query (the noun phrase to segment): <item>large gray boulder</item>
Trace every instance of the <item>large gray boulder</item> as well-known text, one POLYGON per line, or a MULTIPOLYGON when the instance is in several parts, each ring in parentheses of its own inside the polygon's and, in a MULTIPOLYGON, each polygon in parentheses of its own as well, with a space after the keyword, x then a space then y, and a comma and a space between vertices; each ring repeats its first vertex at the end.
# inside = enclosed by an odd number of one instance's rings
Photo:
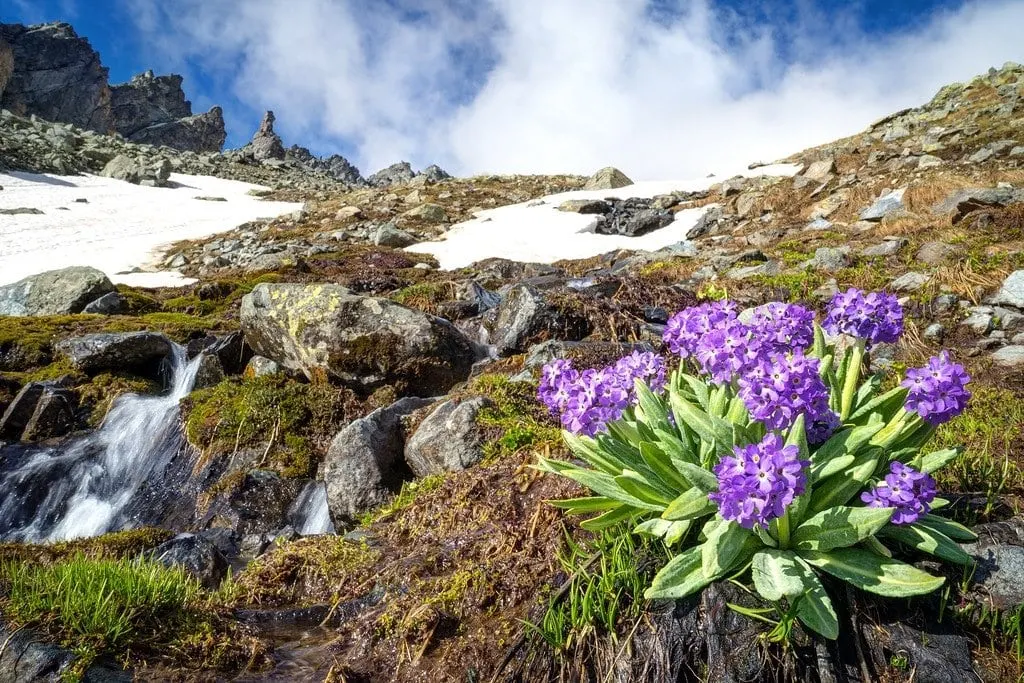
POLYGON ((107 133, 112 130, 111 93, 108 83, 108 70, 102 66, 99 54, 66 23, 53 23, 35 26, 26 26, 18 24, 0 24, 0 41, 11 45, 13 57, 13 69, 0 100, 0 107, 21 116, 36 115, 45 120, 69 123, 82 128, 107 133))
POLYGON ((89 303, 106 294, 115 291, 115 287, 104 273, 94 268, 82 266, 74 266, 27 277, 13 284, 0 286, 0 315, 25 316, 66 315, 81 312, 89 303))
POLYGON ((591 191, 596 190, 615 189, 634 184, 633 181, 621 171, 613 167, 605 167, 598 171, 586 181, 583 190, 591 191))
POLYGON ((286 158, 311 171, 324 173, 336 179, 351 185, 364 185, 366 181, 363 178, 359 170, 345 158, 336 154, 322 158, 315 157, 306 147, 294 145, 286 150, 286 158))
POLYGON ((1012 273, 1006 278, 998 291, 993 298, 993 303, 1000 305, 1006 305, 1020 309, 1024 309, 1024 270, 1017 270, 1012 273))
POLYGON ((401 390, 413 395, 430 396, 443 393, 454 384, 467 378, 475 358, 474 345, 447 321, 402 306, 386 299, 356 295, 343 286, 328 284, 280 284, 262 283, 242 299, 240 321, 247 343, 258 354, 276 361, 285 369, 305 374, 309 378, 329 376, 356 389, 369 390, 385 384, 397 384, 401 390))
POLYGON ((166 185, 172 171, 172 167, 168 159, 148 160, 142 157, 135 158, 122 154, 118 154, 105 165, 99 175, 140 185, 155 187, 162 187, 166 185))
POLYGON ((517 285, 507 293, 488 324, 490 340, 497 354, 504 356, 524 352, 533 344, 553 338, 575 341, 584 338, 590 331, 590 324, 584 317, 563 311, 547 302, 542 293, 527 285, 517 285))
POLYGON ((479 462, 483 456, 484 435, 477 423, 477 417, 481 410, 492 404, 488 398, 477 397, 462 401, 450 400, 441 404, 424 419, 405 446, 405 460, 412 472, 420 477, 446 472, 463 470, 479 462))
POLYGON ((318 478, 326 483, 328 504, 334 524, 339 527, 350 523, 363 513, 386 502, 401 481, 399 466, 402 458, 405 439, 402 418, 432 403, 432 399, 410 398, 402 399, 390 406, 379 409, 364 418, 352 422, 336 435, 321 466, 318 478))
POLYGON ((110 370, 132 370, 147 375, 154 375, 158 369, 159 363, 171 353, 173 343, 162 334, 151 332, 131 332, 129 333, 94 333, 62 340, 55 347, 56 352, 67 358, 73 366, 82 371, 90 374, 110 370))
POLYGON ((997 208, 1017 203, 1024 202, 1024 188, 1002 187, 993 188, 971 188, 955 191, 931 209, 935 214, 951 214, 951 223, 956 224, 973 211, 989 208, 997 208))

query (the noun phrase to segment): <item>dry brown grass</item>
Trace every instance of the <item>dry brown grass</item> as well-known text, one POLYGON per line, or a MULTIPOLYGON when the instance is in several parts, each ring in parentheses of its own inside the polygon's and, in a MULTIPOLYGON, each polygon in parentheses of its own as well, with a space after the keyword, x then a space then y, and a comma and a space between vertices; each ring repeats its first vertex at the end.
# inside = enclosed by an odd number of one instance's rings
POLYGON ((904 202, 911 211, 919 212, 930 211, 933 206, 944 200, 951 194, 959 190, 978 185, 978 181, 967 176, 942 174, 923 179, 910 185, 904 196, 904 202))

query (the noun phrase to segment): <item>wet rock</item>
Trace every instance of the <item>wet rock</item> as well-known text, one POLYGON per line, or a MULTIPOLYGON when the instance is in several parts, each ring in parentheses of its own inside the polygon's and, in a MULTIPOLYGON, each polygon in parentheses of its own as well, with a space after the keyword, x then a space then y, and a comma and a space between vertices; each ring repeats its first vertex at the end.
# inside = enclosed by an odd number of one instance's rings
POLYGON ((73 366, 82 371, 91 374, 109 370, 122 371, 126 370, 139 372, 144 375, 153 376, 157 374, 159 363, 171 353, 172 344, 168 338, 161 333, 145 332, 131 332, 127 333, 94 333, 62 340, 55 346, 55 350, 70 361, 73 366))
POLYGON ((388 407, 379 409, 364 418, 352 422, 336 435, 321 466, 318 478, 326 483, 328 504, 334 524, 339 528, 352 522, 361 514, 386 502, 403 480, 403 472, 401 467, 405 438, 402 418, 433 403, 433 399, 405 398, 388 407))
POLYGON ((63 436, 71 432, 74 428, 76 421, 75 413, 78 403, 76 394, 70 390, 50 383, 45 382, 46 386, 35 407, 31 416, 26 424, 20 439, 27 442, 63 436))
POLYGON ((214 519, 212 526, 229 528, 241 534, 261 534, 280 529, 287 523, 287 513, 291 503, 298 494, 303 483, 297 480, 285 479, 276 473, 258 469, 247 472, 236 489, 214 503, 209 513, 214 519))
POLYGON ((128 303, 126 298, 118 292, 110 292, 96 299, 85 306, 82 312, 90 314, 115 315, 125 311, 128 303))
POLYGON ((21 435, 32 416, 47 387, 44 382, 30 382, 21 389, 12 401, 0 419, 0 440, 19 440, 21 435))
POLYGON ((407 464, 416 476, 423 477, 439 473, 463 470, 479 462, 483 456, 484 435, 477 423, 477 417, 481 410, 491 405, 491 401, 483 396, 461 401, 450 400, 439 405, 424 419, 405 445, 404 457, 407 464))
POLYGON ((1010 274, 1004 281, 992 300, 993 304, 1011 306, 1018 309, 1024 309, 1024 270, 1018 270, 1010 274))
POLYGON ((549 304, 541 293, 528 285, 518 285, 507 292, 492 321, 488 326, 490 333, 490 341, 499 355, 508 355, 524 352, 533 343, 549 338, 555 338, 573 341, 580 339, 590 332, 590 324, 585 318, 564 312, 549 304))
POLYGON ((199 389, 213 387, 225 379, 225 373, 219 359, 215 354, 204 352, 199 363, 194 383, 194 389, 199 389))
POLYGON ((31 630, 13 629, 0 621, 0 642, 5 646, 0 649, 0 683, 33 683, 41 681, 54 682, 71 679, 73 663, 78 659, 69 651, 54 645, 40 642, 31 630))
POLYGON ((245 342, 244 335, 240 332, 233 332, 216 339, 205 347, 207 352, 216 356, 224 373, 233 375, 238 374, 246 367, 253 355, 253 351, 245 342))
POLYGON ((105 294, 115 291, 115 287, 103 272, 91 267, 76 266, 30 276, 10 285, 0 286, 0 315, 22 316, 66 315, 80 312, 92 301, 105 294))
POLYGON ((198 580, 203 587, 215 591, 226 576, 229 568, 228 561, 214 543, 199 535, 184 533, 178 535, 162 544, 152 551, 154 560, 168 567, 179 567, 198 580))
POLYGON ((325 374, 357 389, 371 390, 381 385, 399 383, 411 395, 438 395, 468 376, 476 356, 473 344, 447 321, 402 306, 386 299, 356 295, 338 285, 269 284, 264 282, 243 298, 240 313, 241 326, 248 344, 258 354, 275 360, 288 370, 302 373, 311 378, 325 374))
POLYGON ((616 168, 612 167, 606 167, 599 170, 586 181, 583 190, 595 190, 616 189, 634 184, 632 180, 622 172, 616 168))
POLYGON ((902 212, 906 209, 903 200, 903 196, 906 191, 906 187, 888 193, 879 198, 876 202, 862 212, 859 217, 861 220, 877 222, 882 220, 886 217, 902 212))

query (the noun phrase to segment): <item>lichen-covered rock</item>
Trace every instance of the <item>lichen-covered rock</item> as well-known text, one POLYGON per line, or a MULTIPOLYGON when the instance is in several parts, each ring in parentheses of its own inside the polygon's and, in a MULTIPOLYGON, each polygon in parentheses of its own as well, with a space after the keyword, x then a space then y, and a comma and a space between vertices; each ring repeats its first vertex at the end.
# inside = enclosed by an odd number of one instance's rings
POLYGON ((0 315, 26 316, 66 315, 80 312, 91 302, 103 295, 115 291, 115 287, 104 273, 94 268, 82 266, 76 266, 30 276, 10 285, 0 286, 0 315))
POLYGON ((73 366, 86 373, 96 373, 108 370, 122 371, 131 370, 150 376, 157 374, 159 363, 171 353, 173 343, 163 334, 151 332, 131 332, 129 333, 94 333, 62 340, 54 347, 57 352, 68 359, 73 366))
POLYGON ((441 404, 424 419, 405 445, 405 462, 416 476, 422 477, 447 472, 463 470, 479 462, 483 456, 484 435, 477 423, 477 415, 492 402, 482 396, 463 401, 450 400, 441 404))
POLYGON ((280 363, 285 369, 305 374, 309 378, 329 376, 355 389, 370 390, 385 384, 398 384, 399 388, 412 395, 430 396, 442 393, 458 382, 465 380, 476 357, 472 343, 447 321, 402 306, 386 299, 356 295, 343 286, 328 284, 280 284, 262 283, 242 299, 240 319, 247 343, 256 353, 280 363))
POLYGON ((111 106, 111 93, 108 83, 108 70, 101 65, 100 57, 87 40, 78 36, 68 23, 52 23, 34 26, 15 24, 0 24, 0 41, 8 43, 12 47, 13 69, 0 100, 0 107, 21 116, 35 115, 50 121, 60 121, 103 133, 110 132, 112 127, 111 106))
POLYGON ((399 486, 402 478, 398 466, 401 462, 405 440, 402 418, 432 403, 433 400, 409 397, 353 422, 340 431, 333 440, 317 477, 326 483, 328 506, 335 525, 340 527, 351 522, 361 514, 384 503, 399 486))

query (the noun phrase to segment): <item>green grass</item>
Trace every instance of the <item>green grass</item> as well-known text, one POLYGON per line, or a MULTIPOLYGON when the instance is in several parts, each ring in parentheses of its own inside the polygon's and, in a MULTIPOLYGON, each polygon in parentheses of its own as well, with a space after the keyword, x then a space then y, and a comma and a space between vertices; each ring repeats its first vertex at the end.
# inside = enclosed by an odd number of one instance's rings
POLYGON ((653 575, 651 563, 643 562, 644 558, 656 554, 664 554, 664 546, 659 542, 636 537, 627 526, 606 530, 591 540, 576 542, 567 536, 565 549, 557 557, 564 572, 570 575, 567 585, 550 599, 548 607, 540 623, 527 625, 533 634, 557 652, 565 652, 595 636, 616 635, 619 623, 633 622, 640 617, 645 602, 642 596, 653 575))
POLYGON ((365 527, 369 526, 376 521, 405 509, 415 503, 418 497, 438 489, 443 482, 445 477, 444 473, 438 473, 420 479, 403 482, 400 490, 390 502, 379 508, 365 513, 360 519, 360 526, 365 527))
POLYGON ((514 382, 506 375, 490 374, 473 378, 464 391, 468 395, 486 396, 493 404, 479 412, 476 422, 483 428, 490 431, 484 449, 484 462, 488 463, 527 448, 540 449, 547 447, 557 447, 561 442, 561 431, 547 414, 545 409, 536 398, 536 385, 532 382, 514 382))
POLYGON ((941 489, 964 492, 980 492, 985 494, 988 502, 987 514, 1004 492, 1019 489, 1024 483, 1024 476, 1013 456, 1024 429, 1024 405, 1012 390, 1001 388, 972 385, 973 395, 964 413, 939 428, 932 444, 935 450, 963 445, 963 454, 935 475, 941 489))
POLYGON ((184 621, 187 609, 196 601, 200 591, 198 583, 179 569, 172 569, 153 562, 136 559, 88 559, 83 554, 45 567, 10 561, 0 564, 0 583, 7 589, 4 611, 18 623, 38 628, 52 636, 79 656, 85 665, 101 653, 121 657, 143 644, 173 630, 184 621))

